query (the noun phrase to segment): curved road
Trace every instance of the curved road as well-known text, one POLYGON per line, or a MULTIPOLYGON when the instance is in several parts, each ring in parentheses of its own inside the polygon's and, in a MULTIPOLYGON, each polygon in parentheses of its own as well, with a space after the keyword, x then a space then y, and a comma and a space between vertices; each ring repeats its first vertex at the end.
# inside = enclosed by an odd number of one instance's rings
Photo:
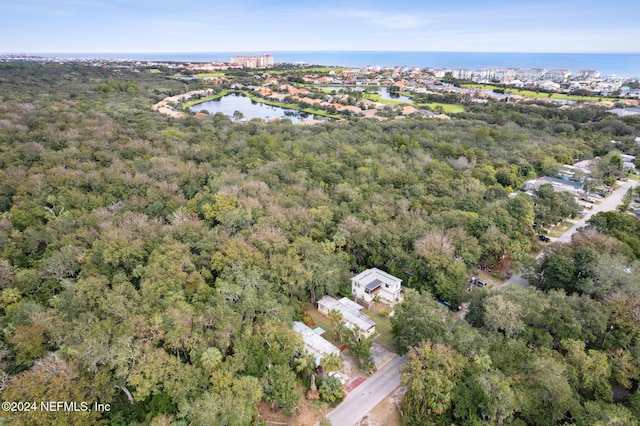
MULTIPOLYGON (((580 219, 568 230, 559 237, 557 238, 551 238, 551 240, 566 243, 571 242, 572 235, 580 228, 586 226, 587 221, 594 215, 600 212, 610 211, 614 210, 622 203, 624 196, 630 188, 634 188, 640 184, 640 181, 634 180, 630 180, 625 182, 617 189, 597 205, 594 204, 592 209, 587 211, 584 217, 580 219)), ((528 282, 518 274, 513 276, 502 285, 518 284, 522 287, 528 286, 528 282)), ((541 257, 543 253, 542 251, 537 257, 541 257)))

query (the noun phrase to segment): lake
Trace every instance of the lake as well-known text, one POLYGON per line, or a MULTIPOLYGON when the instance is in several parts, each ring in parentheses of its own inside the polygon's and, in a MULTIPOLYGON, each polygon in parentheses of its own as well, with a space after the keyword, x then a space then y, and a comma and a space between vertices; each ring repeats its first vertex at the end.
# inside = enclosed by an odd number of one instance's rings
MULTIPOLYGON (((316 118, 311 114, 299 111, 265 104, 253 101, 245 95, 236 93, 232 93, 218 99, 201 103, 190 107, 191 111, 198 112, 205 110, 213 116, 217 113, 221 113, 233 119, 236 111, 242 114, 241 121, 246 121, 257 118, 267 121, 277 118, 288 119, 295 124, 307 119, 316 118)), ((316 119, 322 119, 321 116, 316 119)))
POLYGON ((412 99, 406 96, 394 94, 390 93, 386 87, 382 86, 321 86, 322 89, 339 92, 340 90, 351 91, 362 91, 367 90, 371 92, 379 94, 382 99, 388 100, 399 101, 409 103, 413 103, 412 99))

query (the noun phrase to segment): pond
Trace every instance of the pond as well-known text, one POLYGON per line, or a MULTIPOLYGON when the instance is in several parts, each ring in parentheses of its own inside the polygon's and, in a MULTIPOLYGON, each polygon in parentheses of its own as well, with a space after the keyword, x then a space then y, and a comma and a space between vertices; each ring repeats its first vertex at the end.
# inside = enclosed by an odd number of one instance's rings
MULTIPOLYGON (((311 114, 303 112, 265 104, 258 102, 252 100, 246 96, 238 93, 233 93, 216 100, 208 101, 189 107, 194 112, 206 111, 211 115, 218 113, 222 113, 233 120, 246 121, 257 118, 267 121, 277 118, 288 119, 295 124, 307 119, 316 118, 311 114)), ((318 119, 323 119, 319 116, 318 119)))
POLYGON ((412 99, 406 96, 393 93, 390 93, 386 87, 382 86, 323 86, 322 89, 331 91, 335 90, 337 93, 341 90, 350 91, 362 91, 366 90, 373 93, 378 93, 382 99, 388 100, 399 101, 409 103, 413 103, 412 99))

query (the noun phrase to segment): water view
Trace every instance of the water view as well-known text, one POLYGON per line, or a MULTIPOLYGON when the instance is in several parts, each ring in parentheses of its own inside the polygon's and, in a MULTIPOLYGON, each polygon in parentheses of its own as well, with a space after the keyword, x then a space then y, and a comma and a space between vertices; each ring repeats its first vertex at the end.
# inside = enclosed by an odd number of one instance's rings
POLYGON ((379 94, 382 99, 387 100, 399 101, 409 103, 413 103, 412 99, 406 96, 393 93, 390 93, 386 87, 382 86, 323 86, 322 89, 339 92, 340 90, 349 91, 364 91, 366 90, 370 92, 379 94))
POLYGON ((257 118, 267 121, 277 118, 288 119, 295 124, 307 119, 315 118, 312 114, 256 102, 245 96, 237 93, 232 93, 219 99, 205 102, 190 107, 191 110, 195 112, 207 111, 210 115, 221 113, 237 121, 246 121, 257 118))

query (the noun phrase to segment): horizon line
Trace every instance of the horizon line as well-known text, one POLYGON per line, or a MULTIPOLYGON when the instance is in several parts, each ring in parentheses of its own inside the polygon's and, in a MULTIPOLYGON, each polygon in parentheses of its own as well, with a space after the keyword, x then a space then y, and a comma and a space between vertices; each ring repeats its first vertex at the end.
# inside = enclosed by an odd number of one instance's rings
POLYGON ((311 52, 334 52, 355 53, 360 52, 397 53, 462 53, 481 54, 485 53, 498 54, 529 54, 574 55, 592 54, 601 55, 640 55, 640 51, 634 52, 621 51, 617 52, 585 51, 575 51, 571 52, 567 51, 556 52, 552 51, 496 51, 492 50, 482 51, 448 50, 380 50, 370 49, 348 50, 335 49, 329 50, 320 49, 300 50, 287 49, 283 50, 271 50, 255 49, 253 50, 219 50, 203 51, 199 50, 175 51, 72 51, 44 51, 38 52, 34 51, 24 52, 2 52, 1 55, 30 55, 53 54, 63 54, 67 55, 72 54, 191 54, 214 53, 238 53, 261 52, 265 53, 272 52, 298 52, 302 53, 311 52))

